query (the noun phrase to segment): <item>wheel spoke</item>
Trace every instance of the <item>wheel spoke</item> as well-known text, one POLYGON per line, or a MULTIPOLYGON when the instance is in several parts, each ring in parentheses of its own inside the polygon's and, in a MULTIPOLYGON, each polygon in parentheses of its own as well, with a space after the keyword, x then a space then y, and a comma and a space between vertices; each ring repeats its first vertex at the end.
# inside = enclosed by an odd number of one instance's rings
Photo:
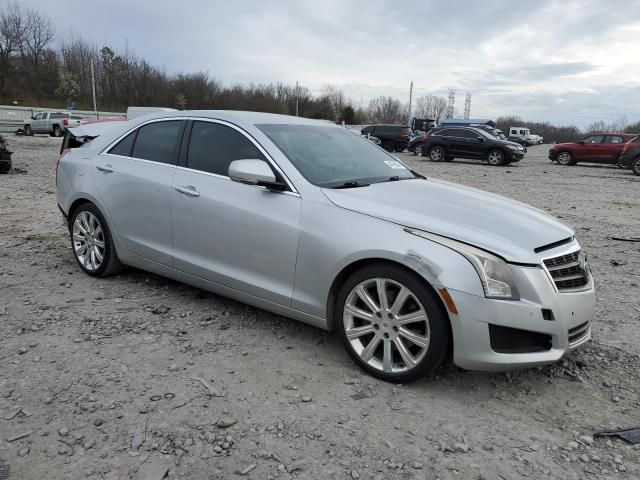
POLYGON ((410 341, 416 345, 422 348, 428 348, 429 344, 429 338, 421 336, 405 328, 401 327, 398 332, 400 336, 410 341))
POLYGON ((399 292, 393 304, 390 308, 390 313, 397 316, 399 312, 409 296, 410 296, 410 291, 406 287, 402 287, 399 292))
POLYGON ((85 243, 84 242, 76 251, 77 255, 81 255, 85 253, 88 245, 85 243))
POLYGON ((357 287, 356 292, 360 298, 368 307, 373 313, 377 312, 381 309, 378 306, 365 289, 362 285, 357 287))
POLYGON ((73 240, 76 241, 81 242, 85 242, 86 240, 85 236, 79 233, 74 233, 73 236, 73 240))
POLYGON ((94 245, 100 248, 104 248, 105 245, 103 241, 99 240, 94 240, 94 245))
POLYGON ((94 246, 94 251, 96 260, 98 265, 102 263, 103 259, 103 255, 99 250, 98 248, 94 246))
POLYGON ((85 237, 89 234, 88 233, 85 227, 84 227, 80 218, 79 218, 77 219, 76 220, 75 225, 85 237))
POLYGON ((347 339, 352 340, 368 334, 375 333, 373 326, 369 324, 370 325, 366 325, 358 327, 354 327, 346 331, 347 339))
POLYGON ((388 301, 386 291, 386 280, 379 277, 376 281, 377 291, 379 299, 380 304, 380 308, 384 311, 388 311, 388 301))
POLYGON ((392 344, 390 340, 386 339, 383 346, 383 370, 386 372, 391 372, 393 364, 392 351, 391 346, 392 344))
POLYGON ((377 335, 371 339, 369 343, 364 349, 361 353, 360 356, 363 361, 368 362, 373 356, 381 340, 381 338, 377 335))
POLYGON ((408 368, 412 368, 416 363, 414 358, 409 351, 401 338, 397 337, 394 341, 394 343, 403 360, 403 361, 408 368))
POLYGON ((398 326, 406 325, 406 324, 418 322, 422 321, 426 321, 427 319, 425 312, 421 308, 421 310, 397 317, 396 321, 398 326))
POLYGON ((90 256, 89 254, 90 260, 90 265, 93 270, 94 268, 95 270, 96 266, 95 249, 92 247, 90 251, 90 256))
POLYGON ((345 309, 345 313, 352 316, 369 321, 373 321, 373 314, 365 311, 352 305, 346 305, 345 309))

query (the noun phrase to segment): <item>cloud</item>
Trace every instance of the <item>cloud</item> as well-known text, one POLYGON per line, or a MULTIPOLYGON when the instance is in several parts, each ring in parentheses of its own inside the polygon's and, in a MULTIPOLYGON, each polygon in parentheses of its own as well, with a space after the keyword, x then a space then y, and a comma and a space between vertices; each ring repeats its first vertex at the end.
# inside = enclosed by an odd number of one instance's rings
POLYGON ((170 72, 204 70, 225 84, 280 81, 288 83, 299 81, 317 93, 326 83, 341 87, 357 104, 382 94, 407 100, 410 81, 414 80, 416 96, 428 93, 445 94, 450 87, 457 89, 459 99, 469 90, 473 95, 472 111, 492 118, 502 113, 548 116, 582 124, 619 112, 638 119, 640 109, 635 97, 623 96, 637 91, 640 81, 640 59, 634 53, 640 48, 640 22, 626 0, 495 0, 490 2, 430 0, 409 4, 388 0, 349 1, 336 0, 283 2, 274 0, 247 0, 240 2, 196 0, 178 3, 172 0, 135 1, 125 0, 94 1, 89 9, 85 0, 65 0, 64 5, 46 0, 20 0, 52 18, 61 37, 67 37, 71 32, 99 45, 128 46, 140 56, 170 72))

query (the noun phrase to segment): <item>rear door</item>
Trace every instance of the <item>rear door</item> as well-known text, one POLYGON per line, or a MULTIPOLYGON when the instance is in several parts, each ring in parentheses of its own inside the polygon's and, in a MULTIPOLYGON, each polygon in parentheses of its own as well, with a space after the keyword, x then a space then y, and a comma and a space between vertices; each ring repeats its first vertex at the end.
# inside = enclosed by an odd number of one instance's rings
POLYGON ((623 150, 624 146, 626 142, 624 137, 620 135, 606 135, 605 140, 603 153, 606 157, 603 157, 601 161, 605 163, 616 164, 623 150))
POLYGON ((107 152, 98 156, 94 176, 97 188, 110 220, 123 246, 132 253, 144 258, 166 265, 172 265, 171 207, 172 182, 177 163, 179 147, 186 121, 181 119, 165 119, 148 122, 127 135, 109 148, 107 152))
POLYGON ((228 176, 229 165, 233 160, 248 159, 260 159, 270 164, 277 178, 284 181, 263 149, 243 131, 225 122, 209 120, 195 120, 190 128, 188 149, 182 159, 182 166, 176 170, 172 194, 173 255, 175 268, 210 281, 286 306, 291 304, 301 218, 301 200, 298 194, 292 191, 275 192, 262 187, 234 182, 228 176))
POLYGON ((47 132, 46 123, 46 119, 49 114, 45 112, 41 112, 36 115, 31 123, 31 128, 34 133, 40 133, 47 132))

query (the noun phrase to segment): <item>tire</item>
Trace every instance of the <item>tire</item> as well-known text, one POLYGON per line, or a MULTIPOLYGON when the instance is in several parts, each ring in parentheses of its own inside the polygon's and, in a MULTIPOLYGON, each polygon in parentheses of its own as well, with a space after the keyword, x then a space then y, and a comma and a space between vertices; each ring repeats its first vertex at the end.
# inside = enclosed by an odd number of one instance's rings
POLYGON ((385 141, 383 142, 382 143, 382 148, 386 150, 388 152, 393 152, 394 150, 394 143, 391 141, 385 141))
POLYGON ((640 176, 640 157, 638 157, 632 162, 631 167, 632 172, 636 175, 640 176))
POLYGON ((417 143, 414 148, 414 154, 418 157, 422 157, 423 155, 422 147, 423 147, 422 143, 417 143))
POLYGON ((404 151, 405 149, 405 147, 394 146, 394 151, 400 153, 404 151))
POLYGON ((505 165, 505 155, 503 151, 498 149, 491 149, 487 154, 487 163, 492 166, 501 166, 505 165))
POLYGON ((88 202, 78 207, 73 213, 69 222, 70 237, 74 256, 81 269, 90 276, 105 277, 116 273, 122 269, 122 265, 119 261, 108 225, 103 216, 95 205, 88 202), (84 245, 84 253, 91 247, 92 255, 82 254, 84 245), (98 255, 103 256, 100 262, 98 255))
POLYGON ((59 137, 62 135, 62 131, 60 127, 61 126, 55 125, 53 128, 52 136, 55 137, 59 137))
POLYGON ((439 146, 435 146, 431 148, 430 148, 428 152, 428 156, 430 160, 436 162, 443 161, 446 157, 446 153, 443 147, 439 146))
POLYGON ((380 263, 367 266, 353 273, 345 282, 338 293, 335 312, 335 320, 338 331, 347 351, 356 364, 376 378, 395 383, 409 382, 433 373, 444 361, 450 340, 448 319, 437 297, 417 275, 398 266, 380 263), (378 293, 381 286, 387 303, 392 307, 379 309, 383 304, 378 293), (403 291, 408 293, 397 308, 394 302, 403 291), (398 323, 398 318, 414 316, 410 322, 398 323))
POLYGON ((7 163, 4 163, 0 165, 0 174, 7 174, 9 173, 11 169, 11 165, 7 163))
POLYGON ((30 125, 25 125, 24 128, 24 132, 25 136, 33 136, 34 134, 32 129, 30 125))
POLYGON ((576 162, 574 161, 573 156, 570 152, 566 151, 560 151, 556 156, 556 162, 560 165, 568 166, 575 165, 576 162))

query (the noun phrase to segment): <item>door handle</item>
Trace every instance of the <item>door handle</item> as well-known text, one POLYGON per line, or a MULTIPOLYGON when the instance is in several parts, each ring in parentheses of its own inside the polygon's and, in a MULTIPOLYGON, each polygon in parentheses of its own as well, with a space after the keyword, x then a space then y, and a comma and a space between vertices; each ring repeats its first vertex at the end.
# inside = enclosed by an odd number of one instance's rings
POLYGON ((183 194, 193 197, 198 197, 201 195, 200 194, 195 187, 191 186, 174 186, 175 190, 183 194))
POLYGON ((96 165, 97 170, 98 170, 104 173, 113 173, 114 171, 113 167, 112 166, 108 164, 109 165, 102 166, 98 165, 97 167, 96 165))

